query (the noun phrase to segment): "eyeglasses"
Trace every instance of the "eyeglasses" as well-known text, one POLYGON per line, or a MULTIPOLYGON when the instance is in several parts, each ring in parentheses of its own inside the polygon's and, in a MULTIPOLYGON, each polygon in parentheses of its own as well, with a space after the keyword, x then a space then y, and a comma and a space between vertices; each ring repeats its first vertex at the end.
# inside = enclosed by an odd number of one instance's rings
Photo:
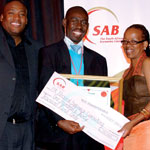
POLYGON ((126 44, 135 45, 141 43, 147 40, 136 41, 134 40, 128 41, 130 40, 123 40, 121 41, 122 45, 128 45, 126 44))

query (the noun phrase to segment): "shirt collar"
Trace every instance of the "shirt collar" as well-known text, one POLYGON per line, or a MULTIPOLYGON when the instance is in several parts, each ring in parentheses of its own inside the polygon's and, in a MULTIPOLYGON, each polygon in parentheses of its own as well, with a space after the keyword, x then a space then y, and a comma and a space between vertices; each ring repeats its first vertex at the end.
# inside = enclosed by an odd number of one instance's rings
MULTIPOLYGON (((66 44, 69 50, 71 49, 70 45, 75 45, 73 42, 74 41, 72 41, 66 36, 65 35, 64 41, 66 44)), ((77 45, 80 45, 81 47, 81 49, 79 49, 78 54, 81 54, 81 51, 83 54, 83 41, 81 40, 77 45)))
MULTIPOLYGON (((8 44, 12 46, 12 47, 16 47, 15 42, 14 40, 8 32, 2 27, 2 29, 6 37, 8 44)), ((31 44, 30 40, 29 40, 25 34, 23 33, 21 36, 23 42, 25 42, 29 44, 31 44)))

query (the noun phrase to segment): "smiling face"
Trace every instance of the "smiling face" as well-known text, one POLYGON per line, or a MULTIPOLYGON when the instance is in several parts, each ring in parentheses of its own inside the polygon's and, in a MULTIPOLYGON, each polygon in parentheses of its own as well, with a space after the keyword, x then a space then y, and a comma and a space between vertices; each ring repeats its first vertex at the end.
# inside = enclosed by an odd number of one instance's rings
POLYGON ((73 7, 75 8, 71 8, 67 14, 65 19, 63 21, 63 25, 65 29, 66 36, 70 39, 76 44, 80 42, 83 38, 87 32, 88 28, 88 16, 86 12, 82 8, 78 7, 73 7))
POLYGON ((20 36, 21 32, 23 32, 23 30, 24 30, 27 23, 27 10, 25 6, 21 3, 18 1, 11 1, 13 2, 9 2, 4 8, 3 12, 0 17, 0 20, 3 27, 12 37, 15 36, 20 36))
POLYGON ((138 59, 144 50, 148 46, 148 42, 146 41, 144 41, 142 40, 146 40, 144 39, 143 38, 143 33, 140 29, 130 28, 125 31, 123 40, 125 41, 129 41, 130 42, 128 42, 125 44, 123 44, 123 47, 128 58, 133 59, 138 59), (133 44, 132 43, 131 45, 130 41, 137 41, 137 42, 142 41, 144 42, 142 42, 133 44))

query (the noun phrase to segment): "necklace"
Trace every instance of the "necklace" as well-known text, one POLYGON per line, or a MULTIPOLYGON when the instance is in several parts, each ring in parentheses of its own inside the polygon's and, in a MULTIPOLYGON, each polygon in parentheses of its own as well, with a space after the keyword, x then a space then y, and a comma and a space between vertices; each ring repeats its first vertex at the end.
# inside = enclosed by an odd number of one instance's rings
MULTIPOLYGON (((71 56, 70 54, 70 59, 74 69, 76 73, 76 75, 79 75, 82 67, 83 54, 83 49, 81 47, 82 52, 81 53, 81 60, 80 65, 78 73, 77 70, 71 57, 71 56)), ((78 85, 78 78, 77 80, 77 87, 78 85)))
MULTIPOLYGON (((138 74, 140 73, 142 69, 142 65, 145 58, 147 57, 145 52, 143 52, 139 58, 132 73, 132 76, 136 75, 140 75, 138 74)), ((128 74, 130 71, 132 67, 131 63, 130 66, 128 70, 126 70, 123 76, 124 79, 128 74)))

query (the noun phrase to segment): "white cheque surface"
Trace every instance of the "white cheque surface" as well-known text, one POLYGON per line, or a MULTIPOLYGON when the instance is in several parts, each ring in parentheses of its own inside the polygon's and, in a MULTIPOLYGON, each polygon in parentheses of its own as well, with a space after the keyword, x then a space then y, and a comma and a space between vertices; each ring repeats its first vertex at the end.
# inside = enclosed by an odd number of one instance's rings
POLYGON ((79 86, 88 94, 90 95, 88 96, 92 95, 90 96, 95 96, 95 97, 100 104, 104 104, 105 105, 110 106, 110 101, 111 89, 107 87, 93 87, 83 86, 79 86))
POLYGON ((55 72, 50 79, 40 94, 36 101, 68 120, 72 120, 78 122, 81 126, 84 125, 85 127, 83 131, 88 135, 97 141, 107 146, 112 149, 115 149, 123 133, 119 133, 117 132, 127 121, 128 123, 128 119, 126 118, 118 112, 111 108, 100 103, 100 101, 96 99, 91 95, 87 95, 85 91, 84 91, 79 87, 72 83, 68 80, 57 73, 55 72))

